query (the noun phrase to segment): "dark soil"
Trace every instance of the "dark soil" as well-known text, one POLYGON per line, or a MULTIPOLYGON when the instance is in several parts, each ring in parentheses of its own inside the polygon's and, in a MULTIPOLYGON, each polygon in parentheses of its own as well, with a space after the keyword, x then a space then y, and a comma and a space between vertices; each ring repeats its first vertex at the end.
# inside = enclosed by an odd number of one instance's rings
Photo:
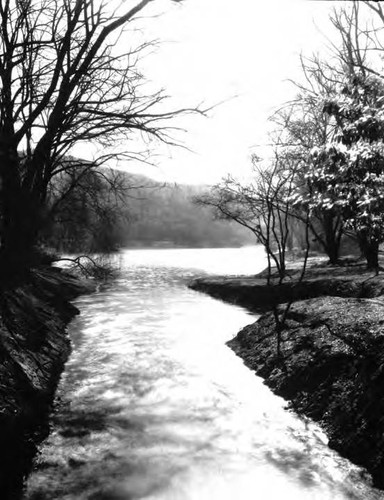
POLYGON ((0 297, 0 471, 0 498, 6 500, 20 498, 24 477, 27 473, 36 450, 36 445, 48 432, 45 418, 48 412, 61 373, 70 351, 70 344, 66 331, 66 325, 78 311, 69 301, 80 294, 92 292, 93 286, 81 281, 67 273, 54 268, 47 267, 31 271, 28 280, 22 285, 10 290, 3 291, 0 297))
POLYGON ((372 271, 368 272, 363 264, 358 263, 347 266, 329 266, 315 258, 310 262, 304 279, 299 283, 300 269, 294 267, 289 270, 287 278, 280 285, 276 276, 272 277, 270 284, 267 284, 266 270, 253 277, 243 276, 235 277, 219 276, 196 279, 189 284, 190 288, 207 293, 217 298, 246 307, 255 312, 264 312, 270 310, 273 305, 285 303, 291 300, 298 301, 326 295, 344 297, 372 298, 384 294, 384 281, 381 275, 376 276, 372 271))

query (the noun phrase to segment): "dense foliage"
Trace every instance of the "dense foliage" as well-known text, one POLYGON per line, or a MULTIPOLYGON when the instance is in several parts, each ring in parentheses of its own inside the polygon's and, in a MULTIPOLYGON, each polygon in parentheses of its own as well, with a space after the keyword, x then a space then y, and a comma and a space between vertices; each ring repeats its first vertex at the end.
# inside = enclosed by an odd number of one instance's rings
POLYGON ((346 227, 355 232, 370 267, 377 267, 377 252, 379 244, 384 241, 384 108, 384 84, 376 77, 359 74, 347 79, 341 87, 336 99, 326 102, 323 111, 334 117, 337 125, 335 135, 332 141, 312 150, 307 177, 314 189, 310 196, 309 203, 311 207, 328 210, 336 207, 342 212, 346 227))

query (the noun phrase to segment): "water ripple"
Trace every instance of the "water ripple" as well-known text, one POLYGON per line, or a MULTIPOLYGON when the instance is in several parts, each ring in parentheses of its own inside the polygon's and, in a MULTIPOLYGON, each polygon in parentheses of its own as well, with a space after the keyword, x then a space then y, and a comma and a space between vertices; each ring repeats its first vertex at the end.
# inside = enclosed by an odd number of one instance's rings
MULTIPOLYGON (((314 499, 329 500, 363 499, 376 500, 384 498, 382 494, 371 487, 363 472, 328 448, 325 436, 317 426, 285 410, 285 403, 266 388, 225 345, 226 341, 253 318, 245 311, 189 290, 184 286, 187 280, 203 271, 226 272, 231 265, 235 273, 241 267, 255 273, 255 250, 215 250, 197 250, 128 251, 124 253, 121 276, 106 289, 77 301, 82 313, 70 326, 74 349, 61 382, 51 424, 52 432, 42 447, 26 489, 25 500, 225 500, 314 499)), ((263 265, 262 255, 258 252, 258 268, 263 265)))

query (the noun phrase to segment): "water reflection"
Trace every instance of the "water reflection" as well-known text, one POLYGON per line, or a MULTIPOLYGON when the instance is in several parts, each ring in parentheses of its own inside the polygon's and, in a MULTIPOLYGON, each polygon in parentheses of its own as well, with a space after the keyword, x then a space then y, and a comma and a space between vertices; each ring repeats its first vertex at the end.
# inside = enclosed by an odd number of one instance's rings
POLYGON ((225 341, 253 319, 245 310, 219 302, 187 289, 184 282, 196 274, 213 266, 216 272, 222 272, 236 255, 243 268, 248 264, 255 273, 255 255, 248 250, 168 251, 127 251, 124 257, 126 264, 119 279, 109 287, 95 295, 81 298, 78 302, 83 314, 73 322, 71 329, 75 348, 62 381, 52 420, 52 432, 43 447, 25 494, 25 500, 87 500, 92 499, 203 500, 308 499, 378 499, 384 496, 372 488, 358 469, 327 448, 325 437, 318 427, 284 410, 284 402, 269 391, 225 345, 225 341))

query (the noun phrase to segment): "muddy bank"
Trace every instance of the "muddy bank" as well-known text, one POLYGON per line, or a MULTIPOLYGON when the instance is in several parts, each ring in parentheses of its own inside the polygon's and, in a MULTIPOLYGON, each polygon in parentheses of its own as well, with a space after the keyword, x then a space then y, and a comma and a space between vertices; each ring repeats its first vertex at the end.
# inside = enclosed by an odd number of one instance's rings
MULTIPOLYGON (((376 487, 384 488, 384 299, 383 295, 384 281, 382 276, 373 276, 362 269, 336 269, 335 276, 327 275, 328 267, 311 268, 301 288, 297 287, 295 297, 282 332, 281 357, 277 356, 277 338, 273 313, 264 313, 255 323, 244 328, 228 344, 244 361, 246 365, 257 373, 274 392, 286 399, 294 410, 320 423, 329 437, 329 445, 351 461, 366 468, 372 475, 376 487)), ((273 286, 267 287, 261 275, 255 278, 225 278, 200 280, 197 287, 213 295, 248 307, 254 311, 266 310, 267 305, 265 295, 270 287, 275 290, 267 296, 272 297, 282 310, 287 299, 289 287, 295 289, 294 279, 285 287, 273 286)))
POLYGON ((80 294, 92 292, 93 286, 57 269, 47 267, 32 271, 28 282, 2 294, 0 301, 1 318, 0 324, 0 490, 2 499, 18 499, 21 491, 23 476, 28 470, 38 442, 45 434, 47 430, 42 424, 52 399, 59 377, 70 351, 70 344, 66 332, 66 325, 78 311, 70 301, 80 294))
POLYGON ((195 290, 207 293, 212 296, 232 303, 241 305, 255 312, 264 312, 270 310, 271 305, 285 303, 291 300, 298 301, 327 295, 331 296, 365 298, 373 298, 384 294, 384 281, 382 276, 374 276, 372 272, 368 273, 362 265, 346 266, 342 267, 313 263, 309 268, 304 279, 300 282, 296 281, 301 271, 294 269, 290 270, 286 280, 279 284, 275 275, 272 279, 269 286, 266 282, 266 272, 264 271, 253 277, 244 276, 234 277, 220 276, 199 278, 191 282, 189 286, 195 290))

